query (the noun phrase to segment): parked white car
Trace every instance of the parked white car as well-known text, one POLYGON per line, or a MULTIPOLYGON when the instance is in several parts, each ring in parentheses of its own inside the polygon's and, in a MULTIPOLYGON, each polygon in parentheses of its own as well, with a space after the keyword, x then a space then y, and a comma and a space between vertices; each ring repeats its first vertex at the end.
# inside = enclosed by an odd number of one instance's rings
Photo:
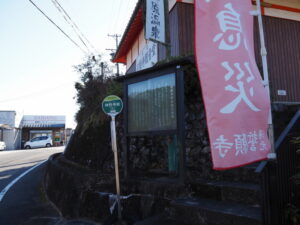
POLYGON ((5 142, 1 141, 0 142, 0 150, 5 150, 6 149, 6 145, 5 142))
POLYGON ((26 142, 24 146, 25 148, 26 149, 36 148, 47 147, 51 147, 53 145, 52 138, 48 136, 39 136, 41 137, 36 137, 32 139, 31 140, 26 142))

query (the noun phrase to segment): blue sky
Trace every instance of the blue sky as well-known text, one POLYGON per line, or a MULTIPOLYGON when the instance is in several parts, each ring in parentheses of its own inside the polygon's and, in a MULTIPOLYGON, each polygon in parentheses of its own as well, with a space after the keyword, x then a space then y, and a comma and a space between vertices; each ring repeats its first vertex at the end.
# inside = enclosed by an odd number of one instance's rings
MULTIPOLYGON (((0 69, 0 110, 16 110, 19 119, 22 115, 67 115, 67 127, 75 127, 74 116, 78 108, 74 98, 75 94, 74 83, 79 80, 79 75, 75 72, 72 66, 81 62, 85 54, 69 40, 53 25, 27 0, 0 1, 0 69)), ((113 39, 106 34, 122 34, 128 22, 137 0, 58 0, 93 46, 108 59, 109 52, 104 49, 116 47, 113 39)), ((32 0, 77 43, 84 48, 82 44, 74 32, 54 6, 51 0, 32 0)))

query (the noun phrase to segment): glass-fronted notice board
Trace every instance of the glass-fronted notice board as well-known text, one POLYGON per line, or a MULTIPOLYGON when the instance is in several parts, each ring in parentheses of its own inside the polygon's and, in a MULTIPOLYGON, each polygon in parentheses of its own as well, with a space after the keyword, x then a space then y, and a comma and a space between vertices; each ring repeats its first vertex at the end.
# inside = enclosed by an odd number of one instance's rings
POLYGON ((176 80, 175 73, 165 75, 148 79, 143 81, 131 84, 128 85, 128 133, 143 132, 156 131, 175 130, 177 126, 176 115, 176 80))

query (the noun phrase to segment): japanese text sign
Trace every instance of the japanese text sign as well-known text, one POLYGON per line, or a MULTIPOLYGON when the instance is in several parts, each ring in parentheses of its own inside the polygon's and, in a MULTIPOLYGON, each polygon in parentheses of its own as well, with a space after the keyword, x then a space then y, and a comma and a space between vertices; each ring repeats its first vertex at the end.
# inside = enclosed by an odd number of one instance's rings
POLYGON ((157 43, 151 42, 153 41, 148 41, 148 42, 136 60, 136 71, 139 71, 148 68, 152 67, 153 65, 157 63, 158 59, 158 47, 157 43))
POLYGON ((266 159, 270 149, 270 144, 267 135, 267 122, 270 104, 268 95, 262 84, 262 80, 255 61, 253 37, 253 17, 249 14, 252 9, 251 1, 231 0, 195 0, 195 49, 196 59, 205 107, 214 169, 219 170, 227 169, 245 165, 254 162, 266 159))
POLYGON ((154 40, 160 42, 165 43, 165 17, 164 0, 147 0, 146 3, 146 18, 145 35, 145 39, 149 40, 154 40))

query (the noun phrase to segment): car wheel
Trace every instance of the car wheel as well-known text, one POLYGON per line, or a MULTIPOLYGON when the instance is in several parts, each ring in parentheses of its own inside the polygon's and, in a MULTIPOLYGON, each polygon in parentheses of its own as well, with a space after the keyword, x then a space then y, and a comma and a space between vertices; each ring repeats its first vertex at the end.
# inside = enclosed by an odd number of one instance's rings
POLYGON ((51 147, 51 144, 47 143, 46 146, 47 147, 51 147))
POLYGON ((24 149, 30 149, 32 148, 28 145, 24 147, 26 148, 24 149))

